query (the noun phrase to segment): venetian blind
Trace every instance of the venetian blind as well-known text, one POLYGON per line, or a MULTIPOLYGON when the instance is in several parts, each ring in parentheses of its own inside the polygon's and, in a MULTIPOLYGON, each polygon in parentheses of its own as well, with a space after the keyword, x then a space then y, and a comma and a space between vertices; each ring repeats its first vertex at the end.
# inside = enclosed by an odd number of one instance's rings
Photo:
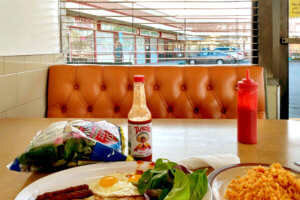
POLYGON ((258 0, 252 0, 129 0, 60 0, 62 49, 69 63, 129 64, 195 64, 258 63, 258 0))
POLYGON ((43 54, 59 53, 60 49, 59 48, 59 20, 58 16, 59 6, 59 0, 32 0, 28 1, 18 0, 0 0, 0 56, 22 55, 43 54))

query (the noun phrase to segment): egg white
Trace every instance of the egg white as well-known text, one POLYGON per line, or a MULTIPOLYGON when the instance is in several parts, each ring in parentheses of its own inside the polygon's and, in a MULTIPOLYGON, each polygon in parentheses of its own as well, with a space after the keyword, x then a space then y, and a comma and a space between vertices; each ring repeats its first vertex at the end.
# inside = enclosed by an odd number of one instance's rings
POLYGON ((118 182, 113 185, 110 187, 101 187, 99 184, 101 178, 96 180, 89 184, 89 188, 93 191, 94 194, 99 196, 102 197, 116 197, 131 196, 135 196, 140 195, 136 186, 135 186, 129 182, 128 183, 128 179, 127 175, 130 175, 127 173, 113 173, 107 176, 112 176, 118 179, 118 182))

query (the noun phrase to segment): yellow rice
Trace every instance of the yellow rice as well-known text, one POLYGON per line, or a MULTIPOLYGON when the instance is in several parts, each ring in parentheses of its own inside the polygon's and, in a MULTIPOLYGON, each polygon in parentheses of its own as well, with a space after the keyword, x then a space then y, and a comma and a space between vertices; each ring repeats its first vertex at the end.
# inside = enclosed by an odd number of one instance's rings
POLYGON ((300 179, 296 179, 294 174, 287 171, 279 164, 275 163, 269 168, 265 168, 261 166, 255 167, 247 172, 245 176, 241 178, 233 180, 231 182, 227 187, 225 198, 232 200, 300 200, 300 179))

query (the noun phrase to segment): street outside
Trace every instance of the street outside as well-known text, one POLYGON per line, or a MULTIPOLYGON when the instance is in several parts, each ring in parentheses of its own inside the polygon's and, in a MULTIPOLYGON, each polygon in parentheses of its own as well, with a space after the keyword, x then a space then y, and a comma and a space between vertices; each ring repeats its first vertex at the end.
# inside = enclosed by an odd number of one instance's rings
POLYGON ((300 61, 290 61, 289 64, 289 117, 292 118, 300 118, 300 61))
MULTIPOLYGON (((190 65, 188 64, 183 60, 177 60, 173 61, 160 62, 153 64, 149 64, 152 65, 190 65)), ((237 64, 252 64, 248 61, 250 60, 240 60, 242 61, 237 61, 236 65, 237 64)), ((217 63, 215 64, 208 64, 211 65, 218 65, 217 63)), ((199 65, 207 65, 205 64, 196 64, 199 65)), ((193 66, 192 64, 191 66, 193 66)))

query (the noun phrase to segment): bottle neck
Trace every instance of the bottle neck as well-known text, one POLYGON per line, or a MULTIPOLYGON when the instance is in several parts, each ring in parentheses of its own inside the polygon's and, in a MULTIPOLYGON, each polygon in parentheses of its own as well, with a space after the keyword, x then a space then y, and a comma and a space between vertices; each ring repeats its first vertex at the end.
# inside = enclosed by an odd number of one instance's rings
POLYGON ((140 106, 138 107, 146 106, 146 99, 145 92, 144 83, 136 82, 134 84, 134 92, 133 101, 133 105, 140 106))

